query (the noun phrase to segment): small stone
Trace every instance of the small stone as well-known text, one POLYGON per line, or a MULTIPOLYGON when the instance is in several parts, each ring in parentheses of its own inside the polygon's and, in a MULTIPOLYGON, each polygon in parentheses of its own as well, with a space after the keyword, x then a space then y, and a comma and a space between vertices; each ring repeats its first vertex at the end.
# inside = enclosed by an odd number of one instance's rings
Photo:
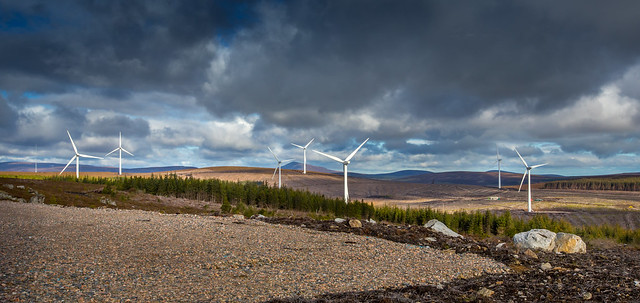
POLYGON ((585 292, 582 296, 583 299, 586 300, 591 300, 592 298, 592 294, 589 292, 585 292))
POLYGON ((537 254, 530 249, 528 249, 524 251, 524 255, 525 255, 530 258, 534 259, 538 259, 538 258, 537 254))
POLYGON ((496 280, 495 285, 501 285, 505 282, 501 281, 497 281, 496 280))
POLYGON ((301 228, 305 228, 307 226, 305 224, 301 224, 300 226, 301 228))
POLYGON ((244 220, 245 219, 244 215, 236 214, 235 214, 231 217, 234 219, 240 220, 244 220))
POLYGON ((640 287, 640 281, 636 280, 635 279, 634 283, 636 287, 640 287))
POLYGON ((338 223, 342 223, 346 221, 345 219, 339 218, 335 218, 334 222, 338 223))
POLYGON ((540 267, 541 269, 546 271, 547 270, 548 270, 552 269, 552 267, 550 263, 547 262, 540 265, 542 266, 540 267))
POLYGON ((367 220, 368 223, 374 224, 378 223, 376 221, 370 218, 370 219, 367 220))
POLYGON ((21 185, 17 185, 19 186, 16 186, 16 188, 21 189, 25 189, 25 186, 21 185))
POLYGON ((427 237, 423 239, 430 242, 437 242, 437 239, 433 237, 427 237))
POLYGON ((334 225, 330 225, 329 228, 332 229, 338 229, 338 226, 334 225))
POLYGON ((436 288, 440 290, 444 289, 444 286, 442 284, 438 283, 436 286, 436 288))
POLYGON ((350 227, 355 228, 361 228, 362 226, 362 225, 361 221, 360 221, 356 219, 351 219, 350 221, 349 219, 349 223, 348 221, 350 227))
POLYGON ((507 244, 503 242, 498 244, 497 243, 496 248, 502 248, 507 244))
POLYGON ((491 290, 484 287, 483 287, 476 293, 480 296, 485 297, 491 297, 495 292, 491 290))
POLYGON ((14 187, 14 185, 12 184, 3 184, 3 187, 10 189, 13 189, 14 187))

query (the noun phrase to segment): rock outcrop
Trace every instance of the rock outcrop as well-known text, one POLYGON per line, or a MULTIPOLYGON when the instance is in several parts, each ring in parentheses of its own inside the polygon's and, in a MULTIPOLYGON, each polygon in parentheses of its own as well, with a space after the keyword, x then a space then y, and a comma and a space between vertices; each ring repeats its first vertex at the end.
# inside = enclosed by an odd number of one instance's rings
POLYGON ((578 236, 573 234, 558 232, 555 241, 556 245, 553 252, 570 253, 586 253, 586 245, 584 241, 578 236))
POLYGON ((429 228, 434 231, 445 235, 451 237, 455 237, 464 238, 461 235, 448 228, 445 224, 441 222, 436 219, 433 219, 424 224, 424 227, 429 228))
POLYGON ((517 234, 513 236, 514 245, 520 250, 532 249, 533 250, 540 250, 550 252, 555 248, 555 243, 556 233, 550 231, 545 229, 533 229, 526 232, 522 232, 517 234))
POLYGON ((586 253, 586 244, 579 236, 572 234, 559 232, 558 234, 545 229, 533 229, 529 231, 516 234, 513 238, 514 244, 519 250, 541 250, 546 252, 567 253, 586 253))

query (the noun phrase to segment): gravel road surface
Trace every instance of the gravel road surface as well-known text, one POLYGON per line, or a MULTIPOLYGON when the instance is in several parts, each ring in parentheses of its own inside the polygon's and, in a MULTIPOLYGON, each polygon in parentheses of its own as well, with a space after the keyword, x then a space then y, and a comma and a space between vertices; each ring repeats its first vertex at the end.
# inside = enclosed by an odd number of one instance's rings
POLYGON ((488 273, 499 273, 508 270, 505 265, 474 254, 457 254, 425 247, 397 243, 376 238, 343 233, 328 233, 292 226, 276 225, 254 220, 188 215, 170 215, 140 211, 78 208, 0 201, 0 301, 63 301, 176 301, 257 302, 272 299, 298 296, 309 297, 327 293, 371 290, 412 285, 435 285, 461 277, 472 277, 488 273))

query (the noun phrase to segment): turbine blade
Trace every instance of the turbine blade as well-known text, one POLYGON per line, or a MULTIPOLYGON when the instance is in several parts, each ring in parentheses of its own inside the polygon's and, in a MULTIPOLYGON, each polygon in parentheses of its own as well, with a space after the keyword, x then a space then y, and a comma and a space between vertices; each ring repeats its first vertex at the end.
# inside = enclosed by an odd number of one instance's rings
POLYGON ((525 167, 529 167, 525 160, 523 158, 519 153, 517 150, 517 149, 514 148, 514 149, 525 166, 525 167))
POLYGON ((280 162, 280 161, 276 155, 270 148, 269 146, 268 148, 269 150, 277 161, 280 162))
POLYGON ((537 165, 531 167, 531 169, 547 165, 549 163, 546 163, 537 165))
POLYGON ((292 145, 299 148, 304 149, 305 147, 292 143, 291 142, 292 145))
POLYGON ((276 167, 273 174, 271 179, 273 180, 275 176, 278 169, 278 166, 276 166, 276 167))
POLYGON ((496 149, 497 159, 500 160, 499 150, 497 144, 496 145, 496 149))
POLYGON ((113 153, 114 152, 115 152, 120 148, 117 148, 115 149, 107 154, 106 153, 105 157, 113 153))
POLYGON ((338 162, 343 163, 344 161, 334 156, 330 155, 314 150, 313 151, 319 154, 329 158, 338 162))
POLYGON ((524 181, 527 174, 527 170, 526 169, 522 179, 518 192, 520 192, 522 186, 524 181))
POLYGON ((78 153, 77 149, 68 130, 67 131, 68 135, 72 144, 74 150, 76 154, 78 153))
POLYGON ((123 148, 121 148, 122 150, 123 151, 128 154, 132 156, 134 156, 134 155, 123 148))
POLYGON ((368 137, 361 145, 348 156, 345 160, 346 161, 350 161, 351 159, 358 151, 369 139, 368 137))
POLYGON ((79 154, 76 156, 88 158, 102 159, 104 158, 93 156, 81 154, 79 154))
POLYGON ((315 139, 316 138, 312 138, 304 147, 305 148, 307 148, 315 139))
POLYGON ((74 155, 71 159, 59 174, 60 175, 64 172, 69 165, 74 161, 77 156, 74 155))

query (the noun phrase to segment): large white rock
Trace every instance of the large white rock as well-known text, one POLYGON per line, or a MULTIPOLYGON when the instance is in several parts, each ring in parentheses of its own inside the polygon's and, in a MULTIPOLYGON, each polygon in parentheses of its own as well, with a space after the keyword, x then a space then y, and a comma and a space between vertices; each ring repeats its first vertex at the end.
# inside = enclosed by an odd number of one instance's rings
POLYGON ((586 245, 584 241, 578 236, 574 234, 558 232, 556 236, 555 241, 555 245, 554 252, 571 253, 586 253, 586 245))
POLYGON ((464 238, 461 235, 448 228, 446 225, 436 219, 433 219, 424 224, 424 227, 429 228, 436 232, 443 234, 450 237, 457 237, 464 238))
POLYGON ((513 239, 515 247, 521 250, 531 249, 534 250, 542 250, 547 252, 551 252, 555 247, 555 243, 556 233, 550 231, 545 229, 533 229, 526 232, 522 232, 514 235, 513 239))

